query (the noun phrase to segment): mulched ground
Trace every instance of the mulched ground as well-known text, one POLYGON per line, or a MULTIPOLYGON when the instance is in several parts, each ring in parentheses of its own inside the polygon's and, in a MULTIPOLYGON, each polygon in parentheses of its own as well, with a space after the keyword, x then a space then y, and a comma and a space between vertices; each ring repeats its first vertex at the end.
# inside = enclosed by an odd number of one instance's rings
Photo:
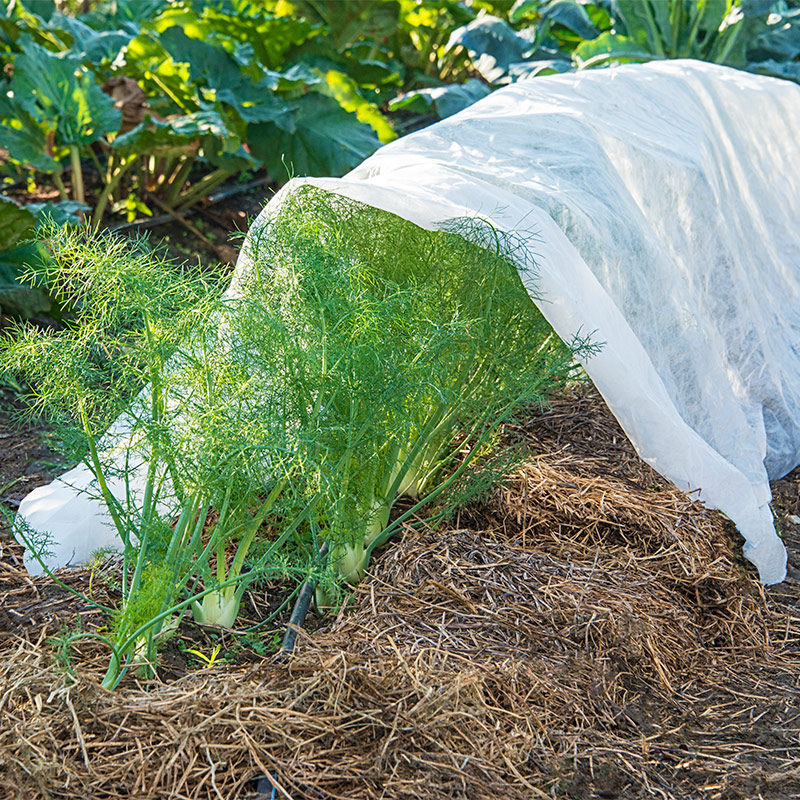
MULTIPOLYGON (((4 538, 0 562, 0 796, 11 798, 424 798, 549 798, 775 800, 800 796, 800 585, 792 580, 764 590, 741 557, 741 539, 722 516, 693 503, 640 461, 597 394, 588 389, 529 416, 508 435, 530 445, 531 456, 497 489, 439 529, 408 529, 375 560, 370 577, 355 591, 348 611, 301 636, 296 654, 287 662, 242 645, 232 662, 201 669, 198 661, 167 652, 159 680, 142 686, 131 676, 113 694, 98 687, 107 655, 100 644, 85 640, 67 661, 56 638, 65 621, 88 630, 105 622, 44 579, 29 579, 21 568, 19 548, 4 538)), ((34 431, 15 433, 0 421, 4 453, 0 484, 30 472, 5 493, 12 501, 47 477, 46 458, 34 431)), ((790 550, 797 553, 800 474, 775 483, 776 507, 790 550)), ((284 587, 265 587, 247 609, 253 620, 274 606, 284 587)), ((211 633, 183 625, 190 647, 208 651, 211 633)), ((64 577, 88 591, 91 571, 75 569, 64 577)), ((113 591, 95 574, 92 591, 113 600, 113 591)), ((225 649, 239 640, 226 631, 225 649)))

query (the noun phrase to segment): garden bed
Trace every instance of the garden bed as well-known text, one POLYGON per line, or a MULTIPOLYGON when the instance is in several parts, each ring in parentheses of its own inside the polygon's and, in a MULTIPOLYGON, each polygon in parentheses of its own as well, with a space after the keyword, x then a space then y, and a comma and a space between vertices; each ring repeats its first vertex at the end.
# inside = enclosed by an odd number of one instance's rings
MULTIPOLYGON (((528 418, 508 436, 524 440, 534 454, 497 489, 442 528, 405 534, 386 548, 344 612, 301 637, 291 660, 244 646, 229 631, 216 638, 224 650, 211 668, 174 647, 165 649, 160 679, 142 686, 131 676, 113 694, 99 688, 107 655, 99 644, 81 643, 66 668, 57 635, 64 623, 88 630, 104 622, 45 580, 26 577, 17 546, 3 539, 0 571, 2 678, 0 748, 0 785, 6 797, 311 798, 645 798, 786 798, 800 793, 798 764, 800 636, 797 582, 764 590, 741 557, 740 539, 722 517, 692 502, 640 461, 597 394, 588 389, 528 418)), ((774 485, 782 527, 791 551, 798 531, 790 519, 800 504, 797 475, 774 485)), ((262 589, 245 614, 251 621, 274 606, 282 588, 262 589)), ((75 570, 67 579, 97 593, 114 591, 91 570, 75 570)), ((195 626, 180 631, 189 648, 210 654, 209 631, 195 626)))

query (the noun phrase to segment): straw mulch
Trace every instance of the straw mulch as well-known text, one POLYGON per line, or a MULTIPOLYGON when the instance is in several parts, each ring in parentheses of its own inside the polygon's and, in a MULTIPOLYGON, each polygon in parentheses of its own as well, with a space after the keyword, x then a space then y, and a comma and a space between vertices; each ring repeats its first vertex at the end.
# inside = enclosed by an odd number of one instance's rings
MULTIPOLYGON (((409 531, 377 560, 370 580, 356 590, 350 610, 313 633, 301 635, 297 653, 288 664, 270 657, 244 667, 217 666, 145 688, 131 680, 113 694, 99 688, 102 649, 82 644, 73 677, 55 664, 51 637, 62 619, 81 613, 79 605, 39 581, 25 581, 8 546, 0 585, 0 796, 12 798, 321 798, 522 799, 539 798, 786 798, 800 796, 800 629, 796 590, 788 583, 777 594, 763 591, 740 560, 740 542, 720 515, 702 509, 639 461, 597 395, 590 391, 559 403, 517 431, 539 454, 509 476, 505 484, 442 529, 409 531)), ((84 609, 86 629, 98 622, 84 609)))

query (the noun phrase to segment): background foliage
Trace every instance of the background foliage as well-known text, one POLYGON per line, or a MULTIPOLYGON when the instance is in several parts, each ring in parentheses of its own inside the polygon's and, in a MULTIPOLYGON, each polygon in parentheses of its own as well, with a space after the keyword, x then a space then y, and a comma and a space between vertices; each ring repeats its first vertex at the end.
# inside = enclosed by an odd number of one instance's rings
POLYGON ((19 291, 14 280, 27 251, 19 249, 43 213, 40 205, 20 214, 26 193, 46 185, 62 204, 60 214, 79 214, 97 227, 113 213, 131 220, 159 209, 186 210, 227 180, 262 168, 278 184, 292 175, 341 175, 398 135, 456 112, 497 88, 518 80, 623 62, 684 57, 703 59, 777 77, 800 80, 800 6, 793 0, 382 0, 0 0, 0 176, 15 202, 0 203, 0 309, 17 314, 34 314, 42 299, 19 291))

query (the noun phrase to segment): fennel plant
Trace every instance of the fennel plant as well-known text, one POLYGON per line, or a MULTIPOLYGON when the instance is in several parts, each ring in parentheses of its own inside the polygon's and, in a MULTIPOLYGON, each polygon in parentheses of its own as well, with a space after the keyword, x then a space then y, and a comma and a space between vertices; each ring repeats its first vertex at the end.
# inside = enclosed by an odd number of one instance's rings
MULTIPOLYGON (((96 478, 96 491, 118 533, 122 552, 121 599, 113 614, 110 663, 103 684, 112 689, 132 666, 155 668, 158 645, 189 608, 198 622, 233 626, 246 585, 264 575, 283 575, 322 584, 318 603, 326 604, 341 581, 358 582, 373 552, 413 515, 443 496, 490 448, 504 422, 530 405, 537 405, 576 373, 574 354, 592 351, 586 343, 562 344, 535 307, 520 280, 515 242, 479 220, 454 221, 448 230, 431 233, 388 213, 308 187, 287 198, 268 223, 249 238, 249 265, 226 294, 195 269, 176 267, 144 246, 83 229, 46 227, 38 235, 48 256, 25 277, 73 304, 74 318, 59 332, 21 323, 0 341, 4 367, 23 375, 33 388, 32 411, 56 420, 96 478), (320 552, 328 551, 328 571, 320 575, 320 552), (403 513, 392 513, 404 497, 403 513)), ((19 522, 16 535, 42 556, 42 537, 19 522)))
MULTIPOLYGON (((44 330, 28 323, 18 324, 0 341, 3 368, 24 376, 32 388, 30 414, 44 414, 59 428, 74 460, 84 460, 95 477, 94 492, 105 507, 119 537, 121 552, 120 603, 113 613, 110 663, 103 685, 114 688, 131 665, 155 666, 159 640, 176 624, 182 611, 190 606, 199 622, 232 625, 246 584, 265 574, 291 574, 293 567, 281 560, 281 547, 313 507, 314 499, 305 500, 306 511, 292 493, 295 459, 287 429, 276 411, 250 401, 258 392, 248 371, 247 352, 224 337, 226 306, 219 287, 197 270, 176 267, 144 245, 82 229, 47 226, 38 234, 48 257, 31 269, 25 280, 60 296, 76 310, 63 330, 44 330), (245 570, 247 552, 268 516, 272 518, 271 541, 245 570), (283 508, 290 497, 291 517, 283 508)), ((17 519, 14 532, 43 564, 47 541, 17 519)))
POLYGON ((259 232, 250 234, 249 267, 234 287, 242 309, 231 317, 233 336, 251 343, 251 370, 265 376, 265 386, 281 395, 284 416, 296 432, 298 450, 307 466, 302 479, 323 496, 309 531, 316 550, 321 538, 330 543, 332 563, 347 582, 359 581, 371 555, 411 513, 431 502, 462 474, 512 415, 531 405, 538 405, 576 372, 575 353, 590 354, 591 346, 583 341, 565 345, 551 330, 523 287, 514 256, 526 252, 524 239, 505 238, 481 220, 454 220, 446 231, 430 232, 388 213, 308 186, 290 196, 259 232), (400 497, 407 497, 411 509, 392 521, 391 511, 400 497))

